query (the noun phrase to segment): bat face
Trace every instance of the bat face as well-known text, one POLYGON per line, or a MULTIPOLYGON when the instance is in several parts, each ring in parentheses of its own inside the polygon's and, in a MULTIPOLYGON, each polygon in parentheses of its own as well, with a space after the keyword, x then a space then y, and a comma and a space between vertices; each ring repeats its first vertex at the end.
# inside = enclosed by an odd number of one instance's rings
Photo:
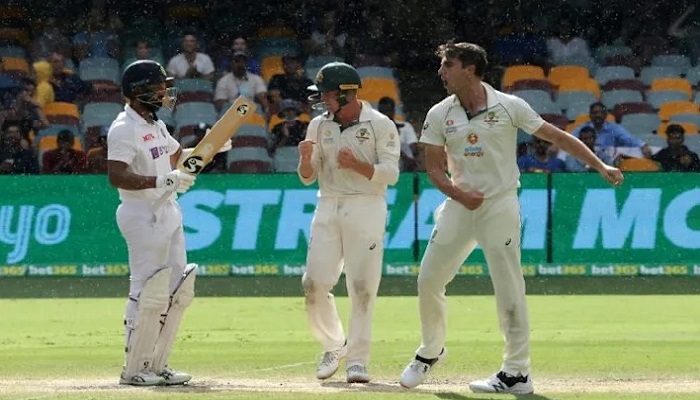
POLYGON ((238 97, 226 112, 214 125, 209 132, 199 143, 188 157, 177 167, 183 171, 192 174, 199 174, 210 161, 212 160, 216 153, 236 132, 252 115, 255 111, 256 107, 252 101, 243 97, 238 97))

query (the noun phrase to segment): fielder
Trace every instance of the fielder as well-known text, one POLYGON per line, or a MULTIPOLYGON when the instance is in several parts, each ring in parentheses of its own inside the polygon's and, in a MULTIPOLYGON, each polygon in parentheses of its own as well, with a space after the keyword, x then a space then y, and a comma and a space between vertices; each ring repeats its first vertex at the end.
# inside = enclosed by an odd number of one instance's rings
POLYGON ((306 270, 302 280, 311 332, 323 347, 324 353, 316 372, 317 379, 328 379, 338 370, 340 359, 346 358, 347 383, 367 383, 370 379, 367 370, 370 351, 371 327, 374 305, 382 273, 383 245, 387 214, 386 187, 396 183, 399 175, 398 165, 400 145, 397 129, 392 121, 382 114, 372 109, 369 103, 357 99, 357 91, 363 84, 357 71, 349 64, 334 62, 321 67, 314 83, 309 89, 320 93, 310 99, 318 102, 316 106, 325 105, 328 111, 310 121, 305 140, 298 145, 300 156, 298 174, 305 186, 319 180, 319 198, 311 226, 311 235, 306 262, 306 270), (346 337, 331 292, 344 269, 352 309, 346 337))
POLYGON ((142 386, 183 384, 192 379, 190 375, 172 370, 167 363, 183 313, 193 300, 196 264, 187 264, 181 210, 175 199, 175 192, 185 193, 195 181, 195 177, 172 168, 180 157, 185 157, 191 149, 183 150, 155 114, 161 106, 172 107, 176 99, 176 91, 162 66, 154 61, 137 61, 126 67, 122 77, 122 90, 129 103, 112 124, 108 133, 108 176, 110 184, 118 188, 121 203, 115 211, 118 227, 127 244, 130 270, 130 290, 125 312, 125 364, 119 384, 142 386), (166 192, 172 193, 168 203, 153 211, 153 204, 166 192))
POLYGON ((418 293, 423 342, 400 378, 401 386, 414 388, 425 380, 432 367, 445 356, 446 318, 446 286, 478 243, 484 251, 495 293, 500 327, 505 339, 505 351, 500 371, 488 378, 470 383, 473 392, 527 394, 534 391, 530 371, 529 326, 525 287, 520 260, 520 219, 517 192, 519 185, 519 172, 516 162, 516 140, 518 128, 553 143, 592 167, 607 181, 614 186, 622 184, 623 176, 618 169, 605 165, 577 138, 544 121, 524 100, 498 91, 481 81, 487 65, 486 51, 472 43, 454 43, 450 41, 438 47, 437 56, 442 59, 438 72, 449 96, 431 108, 427 115, 420 140, 425 147, 427 173, 434 185, 449 198, 436 210, 436 223, 422 261, 418 281, 418 293), (444 165, 446 156, 449 177, 445 174, 444 165))

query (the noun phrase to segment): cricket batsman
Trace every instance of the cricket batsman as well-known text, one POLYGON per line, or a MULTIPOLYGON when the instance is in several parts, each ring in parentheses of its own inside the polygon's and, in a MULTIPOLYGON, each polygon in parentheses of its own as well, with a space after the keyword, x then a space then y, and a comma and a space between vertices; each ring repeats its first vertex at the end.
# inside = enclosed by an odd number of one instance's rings
POLYGON ((298 175, 305 186, 319 180, 318 202, 312 222, 305 272, 302 280, 309 323, 312 334, 320 342, 324 352, 316 373, 317 379, 327 379, 334 375, 339 367, 340 360, 346 358, 347 383, 367 383, 370 379, 367 369, 370 353, 371 329, 374 305, 382 273, 385 228, 387 215, 386 187, 397 183, 399 173, 400 141, 394 122, 372 108, 369 102, 358 100, 358 91, 363 84, 355 68, 345 63, 334 62, 321 67, 310 90, 319 92, 310 99, 316 102, 315 107, 325 107, 328 111, 310 121, 305 140, 298 145, 300 156, 298 175), (343 270, 352 307, 346 336, 331 291, 338 281, 343 270))
MULTIPOLYGON (((196 264, 187 264, 181 210, 174 193, 184 193, 193 185, 196 177, 173 168, 181 157, 186 157, 192 149, 182 149, 179 144, 169 133, 164 123, 157 118, 156 113, 162 106, 173 108, 176 98, 176 89, 172 86, 173 80, 159 63, 142 59, 127 66, 122 77, 122 92, 129 102, 112 124, 108 133, 108 176, 110 184, 118 189, 120 201, 116 214, 118 227, 127 244, 130 273, 130 289, 125 311, 125 363, 119 384, 144 386, 184 384, 192 378, 189 374, 175 371, 168 366, 168 359, 174 344, 182 316, 193 300, 196 264), (171 194, 167 202, 154 210, 154 205, 165 192, 171 194)), ((231 147, 229 141, 223 150, 231 147)))

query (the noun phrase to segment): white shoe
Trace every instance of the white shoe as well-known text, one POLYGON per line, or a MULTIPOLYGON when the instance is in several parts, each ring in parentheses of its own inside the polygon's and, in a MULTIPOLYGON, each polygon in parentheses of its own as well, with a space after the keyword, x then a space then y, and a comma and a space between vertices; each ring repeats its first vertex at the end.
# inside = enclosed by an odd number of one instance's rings
POLYGON ((501 371, 485 380, 475 381, 469 384, 470 389, 476 393, 494 393, 517 394, 531 394, 535 391, 530 376, 518 376, 516 377, 501 371))
POLYGON ((165 366, 164 370, 158 375, 164 379, 165 385, 181 385, 186 383, 192 379, 191 375, 187 374, 187 373, 175 371, 171 368, 169 366, 165 366))
POLYGON ((365 366, 360 364, 354 364, 347 367, 346 371, 347 377, 347 383, 369 383, 370 379, 369 375, 365 366))
POLYGON ((325 352, 322 358, 317 367, 316 375, 318 379, 325 379, 329 378, 335 374, 339 367, 339 363, 341 359, 345 358, 347 351, 347 346, 345 343, 340 349, 332 351, 325 352))
POLYGON ((137 374, 133 376, 129 377, 125 376, 122 372, 119 383, 123 385, 142 386, 160 386, 165 384, 165 380, 163 377, 159 376, 152 372, 148 371, 142 371, 137 374))
POLYGON ((400 385, 409 389, 414 388, 424 382, 433 366, 443 361, 446 356, 446 350, 444 347, 443 349, 437 358, 430 360, 422 359, 424 358, 419 359, 417 355, 414 358, 404 370, 401 376, 400 385))

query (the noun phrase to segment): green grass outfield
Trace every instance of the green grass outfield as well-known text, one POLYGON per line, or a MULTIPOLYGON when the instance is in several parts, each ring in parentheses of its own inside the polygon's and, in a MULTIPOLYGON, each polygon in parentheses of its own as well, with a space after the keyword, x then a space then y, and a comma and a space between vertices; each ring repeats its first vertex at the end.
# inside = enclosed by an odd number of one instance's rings
MULTIPOLYGON (((515 399, 507 395, 471 395, 467 382, 494 373, 500 364, 502 345, 492 296, 452 296, 449 301, 448 360, 435 370, 428 384, 410 392, 397 385, 399 375, 419 343, 419 326, 416 297, 381 297, 377 303, 370 370, 375 383, 367 385, 347 385, 342 370, 327 383, 314 380, 315 362, 321 351, 308 332, 301 297, 254 298, 242 297, 198 297, 186 316, 181 337, 170 364, 196 376, 188 388, 132 388, 115 385, 122 363, 122 298, 0 300, 0 399, 176 399, 180 400, 203 399, 515 399)), ((696 295, 558 296, 530 295, 533 373, 537 395, 518 397, 524 399, 700 399, 700 309, 696 295)), ((347 315, 348 298, 337 298, 343 315, 347 315)))

